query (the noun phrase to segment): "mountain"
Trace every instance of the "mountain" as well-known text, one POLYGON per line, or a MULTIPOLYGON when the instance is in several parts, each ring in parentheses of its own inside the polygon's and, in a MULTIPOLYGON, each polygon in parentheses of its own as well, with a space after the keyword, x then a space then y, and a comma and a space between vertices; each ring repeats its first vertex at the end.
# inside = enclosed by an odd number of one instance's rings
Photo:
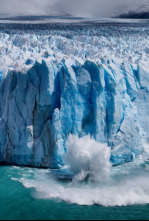
POLYGON ((123 18, 128 19, 149 19, 149 12, 135 12, 131 11, 128 13, 124 13, 119 15, 118 18, 122 18, 123 20, 123 18))
POLYGON ((135 6, 134 4, 131 4, 129 5, 125 8, 121 8, 121 7, 118 9, 117 16, 114 17, 123 18, 138 19, 149 19, 149 2, 148 0, 141 3, 141 4, 136 2, 135 6))

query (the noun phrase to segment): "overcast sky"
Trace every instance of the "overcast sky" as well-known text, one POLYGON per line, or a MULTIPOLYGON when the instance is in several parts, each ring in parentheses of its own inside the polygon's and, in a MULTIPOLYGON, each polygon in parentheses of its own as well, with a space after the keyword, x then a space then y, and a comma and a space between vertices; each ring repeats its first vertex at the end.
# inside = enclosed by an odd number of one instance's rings
POLYGON ((140 6, 145 5, 143 4, 148 5, 148 10, 149 8, 149 0, 0 0, 0 14, 15 15, 60 15, 66 13, 70 14, 74 16, 94 16, 105 17, 113 15, 116 13, 120 12, 124 12, 130 10, 135 10, 139 8, 140 6))

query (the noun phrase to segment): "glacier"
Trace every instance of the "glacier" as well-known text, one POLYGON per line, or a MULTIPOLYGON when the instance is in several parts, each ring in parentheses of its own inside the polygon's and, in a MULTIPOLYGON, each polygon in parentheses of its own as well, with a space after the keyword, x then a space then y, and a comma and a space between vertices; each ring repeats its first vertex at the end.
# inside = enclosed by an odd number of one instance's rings
POLYGON ((149 75, 148 48, 147 44, 149 40, 148 28, 144 28, 118 27, 119 30, 103 27, 96 29, 90 30, 82 29, 81 34, 77 34, 74 30, 52 30, 38 33, 13 31, 9 33, 4 31, 0 31, 0 76, 1 80, 0 85, 0 164, 7 164, 47 168, 58 168, 64 165, 63 158, 64 153, 67 152, 66 142, 69 135, 76 135, 80 137, 84 137, 88 135, 99 143, 108 145, 111 150, 111 155, 110 160, 113 166, 132 161, 145 153, 145 147, 149 144, 149 75))

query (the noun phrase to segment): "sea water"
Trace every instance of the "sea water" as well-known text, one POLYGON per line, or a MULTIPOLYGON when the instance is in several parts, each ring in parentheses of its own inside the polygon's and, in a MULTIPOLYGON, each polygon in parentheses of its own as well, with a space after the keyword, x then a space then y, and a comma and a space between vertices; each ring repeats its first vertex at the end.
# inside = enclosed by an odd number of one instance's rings
POLYGON ((149 192, 148 187, 149 179, 147 176, 149 167, 148 162, 139 165, 135 163, 132 163, 115 168, 113 168, 111 184, 106 184, 106 185, 84 182, 75 184, 71 181, 61 181, 56 179, 52 174, 50 170, 46 170, 26 168, 6 166, 0 167, 0 175, 1 179, 0 186, 0 219, 9 220, 26 220, 45 220, 70 219, 74 220, 78 219, 85 220, 93 219, 117 220, 130 220, 149 219, 149 192))

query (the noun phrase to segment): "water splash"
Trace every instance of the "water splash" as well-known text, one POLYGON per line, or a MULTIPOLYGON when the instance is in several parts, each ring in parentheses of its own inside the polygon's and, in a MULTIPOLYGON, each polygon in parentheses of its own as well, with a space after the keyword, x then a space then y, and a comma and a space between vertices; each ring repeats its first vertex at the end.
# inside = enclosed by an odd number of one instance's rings
POLYGON ((76 135, 69 135, 69 136, 66 143, 67 152, 64 157, 64 159, 65 163, 69 166, 71 171, 75 174, 74 179, 79 181, 83 180, 88 177, 90 181, 91 180, 95 181, 104 182, 109 176, 110 171, 111 167, 110 159, 111 153, 110 149, 106 144, 102 144, 97 142, 93 139, 90 138, 90 135, 80 138, 76 135))
POLYGON ((139 204, 149 204, 149 163, 139 164, 134 163, 123 165, 116 168, 111 168, 110 179, 106 183, 102 184, 98 182, 62 182, 55 179, 52 175, 51 171, 47 170, 31 169, 24 169, 20 168, 19 178, 18 176, 18 172, 15 168, 16 174, 11 175, 11 179, 14 179, 22 183, 25 188, 33 188, 32 193, 32 197, 39 199, 64 201, 68 203, 88 206, 96 204, 96 205, 109 206, 123 206, 139 204))
POLYGON ((33 188, 32 193, 34 198, 55 200, 62 201, 69 203, 88 206, 88 205, 117 206, 123 206, 139 204, 149 204, 149 162, 142 159, 129 163, 115 167, 112 167, 109 161, 110 157, 110 149, 106 145, 98 143, 88 136, 82 138, 70 135, 67 140, 66 145, 68 150, 66 155, 64 156, 65 162, 69 165, 69 169, 74 173, 74 179, 71 181, 67 181, 63 182, 55 177, 52 170, 46 170, 22 168, 13 168, 10 174, 12 180, 21 182, 25 188, 33 188), (84 182, 79 182, 85 179, 88 175, 89 179, 84 182))

